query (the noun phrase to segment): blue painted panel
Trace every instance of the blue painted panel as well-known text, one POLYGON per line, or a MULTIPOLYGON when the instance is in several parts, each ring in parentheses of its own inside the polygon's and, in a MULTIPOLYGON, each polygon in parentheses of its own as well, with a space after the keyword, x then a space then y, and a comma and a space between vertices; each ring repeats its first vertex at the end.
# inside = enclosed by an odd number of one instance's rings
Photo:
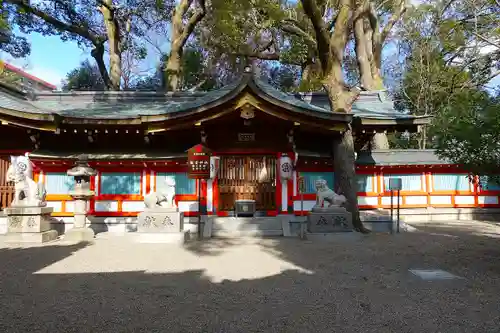
POLYGON ((468 179, 468 175, 462 174, 433 174, 432 176, 433 180, 434 190, 439 191, 470 191, 470 184, 468 179))
POLYGON ((141 192, 141 172, 124 172, 122 173, 108 172, 101 173, 100 181, 101 183, 100 194, 115 195, 139 195, 141 192))
POLYGON ((401 178, 402 180, 402 191, 423 191, 422 184, 422 174, 388 174, 384 176, 384 185, 385 191, 389 191, 389 178, 401 178))
POLYGON ((305 193, 316 193, 316 189, 315 184, 316 180, 322 179, 327 181, 329 188, 333 189, 334 183, 334 173, 332 172, 300 172, 300 176, 304 176, 305 186, 305 193))
POLYGON ((356 174, 357 190, 359 192, 374 192, 373 184, 373 180, 374 176, 373 175, 359 174, 357 176, 356 174))
POLYGON ((479 179, 481 190, 486 191, 500 191, 500 184, 496 181, 490 177, 485 175, 486 176, 480 176, 479 179))
POLYGON ((74 189, 74 177, 68 176, 65 172, 55 173, 50 172, 45 174, 45 187, 48 194, 67 194, 74 189))
POLYGON ((166 176, 171 176, 175 178, 176 184, 175 189, 176 187, 176 194, 182 195, 187 194, 196 194, 196 179, 189 179, 187 173, 179 172, 170 172, 166 173, 157 173, 156 178, 156 188, 159 192, 162 187, 166 186, 164 181, 166 176))

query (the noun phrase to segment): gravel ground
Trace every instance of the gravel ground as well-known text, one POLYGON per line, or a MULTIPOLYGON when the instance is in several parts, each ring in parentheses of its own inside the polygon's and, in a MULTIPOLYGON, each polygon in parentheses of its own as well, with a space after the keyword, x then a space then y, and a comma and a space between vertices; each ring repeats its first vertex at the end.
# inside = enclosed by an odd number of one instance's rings
POLYGON ((333 242, 314 243, 295 239, 253 239, 213 240, 189 243, 184 249, 160 244, 135 244, 126 236, 100 235, 93 244, 75 245, 59 243, 35 247, 0 247, 0 332, 281 332, 500 332, 500 244, 496 236, 500 235, 500 227, 491 224, 459 222, 456 226, 418 225, 419 232, 390 235, 375 234, 348 241, 340 237, 333 242), (407 271, 414 268, 445 270, 465 279, 424 282, 407 271))

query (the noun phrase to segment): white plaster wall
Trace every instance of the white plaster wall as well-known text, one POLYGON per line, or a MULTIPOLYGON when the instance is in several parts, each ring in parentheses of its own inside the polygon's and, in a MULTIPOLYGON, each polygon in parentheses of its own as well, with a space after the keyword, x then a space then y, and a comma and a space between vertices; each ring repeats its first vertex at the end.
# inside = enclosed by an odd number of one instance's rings
POLYGON ((98 187, 100 180, 100 175, 99 173, 94 177, 94 181, 95 189, 96 194, 100 194, 101 193, 97 193, 99 188, 99 185, 98 187))
POLYGON ((54 210, 54 212, 62 212, 62 202, 60 201, 47 201, 47 207, 52 207, 54 210))
POLYGON ((430 198, 431 204, 450 204, 452 203, 451 196, 431 196, 430 198))
POLYGON ((147 183, 146 180, 147 180, 146 176, 147 172, 148 171, 144 170, 142 172, 142 185, 141 183, 142 189, 142 194, 144 195, 148 194, 146 192, 147 183))
POLYGON ((184 212, 197 212, 198 210, 198 202, 196 201, 179 201, 178 204, 179 211, 184 212))
POLYGON ((118 211, 118 202, 116 201, 95 201, 95 211, 100 212, 114 212, 118 211))
POLYGON ((405 199, 405 203, 408 205, 426 205, 427 203, 427 196, 406 196, 405 199))
POLYGON ((282 197, 281 195, 281 210, 283 211, 287 211, 288 207, 288 181, 286 180, 282 180, 281 185, 282 189, 281 190, 282 197))
MULTIPOLYGON (((382 205, 385 205, 390 206, 391 204, 391 197, 389 196, 385 196, 387 197, 382 197, 381 201, 382 205)), ((397 196, 395 195, 392 200, 393 200, 393 205, 397 205, 398 201, 397 196)), ((402 196, 400 196, 399 199, 400 206, 401 205, 403 204, 402 196)))
POLYGON ((479 196, 478 199, 478 203, 481 204, 497 204, 499 203, 498 198, 497 196, 479 196))
POLYGON ((213 180, 207 180, 207 210, 208 212, 212 212, 213 210, 213 180))
POLYGON ((122 211, 125 212, 138 212, 143 211, 145 207, 143 201, 123 201, 122 204, 122 211))
POLYGON ((378 197, 358 197, 358 205, 366 205, 377 206, 378 204, 378 197))
POLYGON ((462 204, 472 205, 475 203, 474 200, 474 196, 455 196, 455 204, 459 205, 462 204))
MULTIPOLYGON (((304 211, 311 211, 316 202, 311 200, 304 200, 304 203, 303 207, 304 211)), ((294 200, 294 211, 300 211, 301 209, 301 202, 300 200, 296 200, 295 202, 294 200)))
POLYGON ((74 212, 75 202, 73 201, 66 201, 65 208, 66 212, 74 212))
POLYGON ((155 190, 155 186, 156 178, 155 173, 156 172, 152 171, 150 173, 150 187, 151 191, 154 191, 155 190))
POLYGON ((294 171, 293 174, 293 195, 296 196, 297 194, 297 171, 294 171))

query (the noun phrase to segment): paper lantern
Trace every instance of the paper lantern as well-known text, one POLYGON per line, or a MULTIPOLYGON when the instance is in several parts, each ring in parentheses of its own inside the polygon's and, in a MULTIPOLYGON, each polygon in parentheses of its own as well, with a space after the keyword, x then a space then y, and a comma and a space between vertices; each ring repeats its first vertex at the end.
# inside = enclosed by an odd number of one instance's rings
POLYGON ((281 157, 280 157, 279 161, 280 171, 280 178, 283 180, 287 180, 292 179, 293 175, 293 167, 291 158, 285 155, 281 157))
POLYGON ((211 156, 210 159, 210 179, 214 180, 217 176, 218 171, 219 169, 220 157, 216 156, 211 156))

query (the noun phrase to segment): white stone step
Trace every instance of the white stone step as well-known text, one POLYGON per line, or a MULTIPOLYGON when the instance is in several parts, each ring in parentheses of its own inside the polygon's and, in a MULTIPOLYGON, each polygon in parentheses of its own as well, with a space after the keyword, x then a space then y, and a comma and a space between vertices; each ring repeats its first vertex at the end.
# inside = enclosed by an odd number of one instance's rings
POLYGON ((215 231, 219 230, 234 231, 247 231, 251 232, 258 231, 282 231, 281 220, 276 217, 257 217, 253 218, 233 217, 214 217, 213 220, 212 230, 215 231))
POLYGON ((262 237, 283 236, 283 230, 222 230, 212 230, 212 237, 217 238, 244 238, 248 237, 255 238, 262 237))

